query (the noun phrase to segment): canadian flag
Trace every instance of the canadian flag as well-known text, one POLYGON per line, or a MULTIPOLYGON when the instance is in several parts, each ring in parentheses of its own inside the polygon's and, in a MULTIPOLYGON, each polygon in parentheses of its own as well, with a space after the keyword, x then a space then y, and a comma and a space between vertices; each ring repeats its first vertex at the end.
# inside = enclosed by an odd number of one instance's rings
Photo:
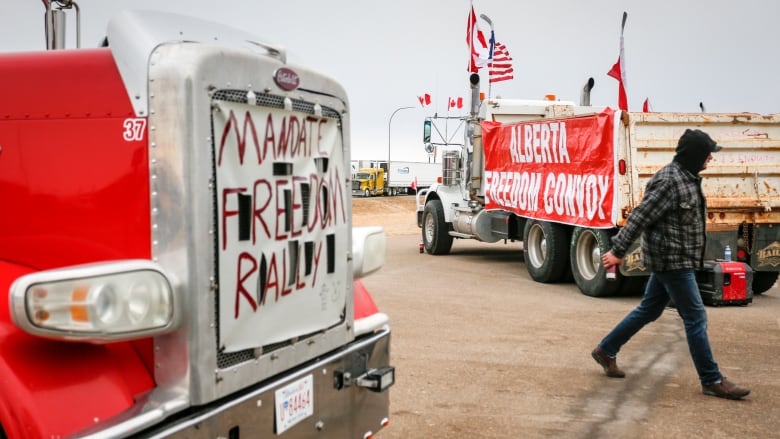
POLYGON ((448 100, 448 107, 449 109, 456 108, 461 109, 463 106, 463 98, 461 97, 454 98, 450 97, 448 100))
POLYGON ((618 108, 626 112, 628 109, 628 103, 626 91, 627 84, 626 77, 624 43, 624 39, 623 34, 627 18, 627 13, 624 12, 622 17, 620 41, 620 51, 618 60, 608 72, 608 76, 615 78, 618 82, 618 108))
POLYGON ((430 94, 427 93, 421 96, 418 96, 418 99, 421 105, 423 106, 427 106, 431 104, 431 98, 430 94))
POLYGON ((418 183, 416 175, 411 183, 411 188, 416 191, 418 187, 418 183))
POLYGON ((489 46, 484 34, 479 28, 475 12, 472 6, 467 23, 466 43, 469 47, 471 56, 468 71, 472 73, 478 73, 479 69, 486 66, 489 56, 489 46))

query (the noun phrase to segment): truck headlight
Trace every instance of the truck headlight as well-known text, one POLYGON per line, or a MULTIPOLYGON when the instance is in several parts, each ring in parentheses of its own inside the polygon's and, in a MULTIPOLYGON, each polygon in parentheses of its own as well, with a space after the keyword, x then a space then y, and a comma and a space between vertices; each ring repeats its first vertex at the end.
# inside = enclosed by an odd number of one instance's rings
POLYGON ((157 264, 144 260, 132 260, 79 266, 38 272, 19 277, 10 288, 10 305, 12 317, 16 325, 28 333, 44 337, 95 342, 104 342, 144 337, 170 331, 178 324, 177 302, 174 298, 174 291, 167 277, 157 264))

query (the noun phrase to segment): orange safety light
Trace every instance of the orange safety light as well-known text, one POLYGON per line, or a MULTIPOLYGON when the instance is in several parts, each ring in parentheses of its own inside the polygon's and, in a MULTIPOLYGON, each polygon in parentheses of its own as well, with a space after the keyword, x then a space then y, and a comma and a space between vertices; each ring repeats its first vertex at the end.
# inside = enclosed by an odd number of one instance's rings
POLYGON ((545 96, 545 100, 551 101, 555 101, 557 98, 555 94, 548 94, 546 95, 545 96))
POLYGON ((485 97, 485 93, 484 92, 480 92, 479 97, 480 101, 484 101, 485 97))
POLYGON ((78 285, 73 291, 71 297, 73 304, 70 305, 70 311, 71 319, 78 322, 86 322, 89 320, 87 308, 85 305, 88 295, 88 288, 82 285, 78 285))

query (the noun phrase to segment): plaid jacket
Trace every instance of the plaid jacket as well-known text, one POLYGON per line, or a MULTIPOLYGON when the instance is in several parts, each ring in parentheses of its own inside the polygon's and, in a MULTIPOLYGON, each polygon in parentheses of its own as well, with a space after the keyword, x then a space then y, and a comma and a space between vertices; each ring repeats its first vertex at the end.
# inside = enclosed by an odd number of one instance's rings
POLYGON ((648 270, 658 272, 689 268, 701 268, 706 240, 705 233, 706 202, 701 189, 701 178, 693 175, 675 162, 671 162, 656 173, 647 184, 642 201, 631 213, 625 226, 612 239, 612 251, 615 256, 623 258, 628 248, 641 232, 642 238, 641 242, 643 263, 648 270))

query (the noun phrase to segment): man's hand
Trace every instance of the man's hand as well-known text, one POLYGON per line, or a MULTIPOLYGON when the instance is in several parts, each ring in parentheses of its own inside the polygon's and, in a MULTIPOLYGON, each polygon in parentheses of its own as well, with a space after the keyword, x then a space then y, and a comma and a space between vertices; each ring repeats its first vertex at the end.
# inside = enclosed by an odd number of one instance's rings
POLYGON ((601 260, 602 258, 602 263, 605 268, 609 268, 613 266, 621 264, 622 258, 616 257, 610 250, 602 255, 601 260))

